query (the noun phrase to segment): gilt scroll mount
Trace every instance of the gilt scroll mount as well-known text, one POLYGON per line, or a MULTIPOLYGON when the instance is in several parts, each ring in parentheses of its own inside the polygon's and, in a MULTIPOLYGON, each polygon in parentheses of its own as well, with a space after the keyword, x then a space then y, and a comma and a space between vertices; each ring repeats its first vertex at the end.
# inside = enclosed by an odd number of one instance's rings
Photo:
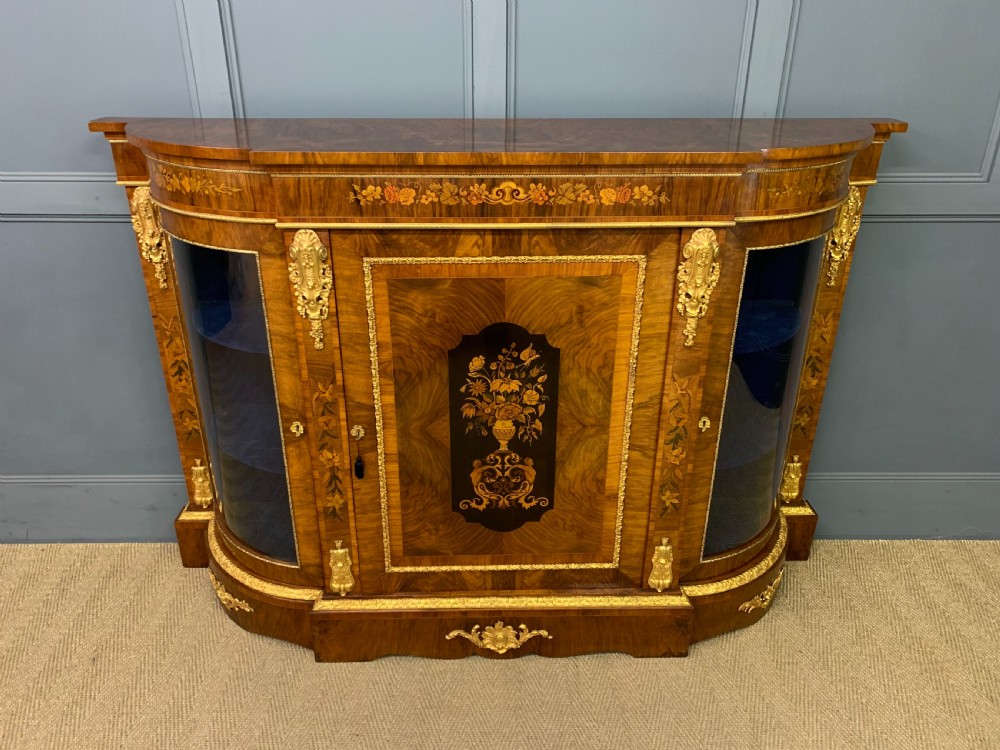
POLYGON ((210 570, 209 575, 213 588, 221 604, 227 609, 231 611, 242 611, 248 613, 253 613, 253 608, 246 601, 239 599, 226 590, 222 583, 221 583, 210 570))
POLYGON ((677 310, 685 320, 685 346, 693 346, 697 332, 698 320, 704 317, 707 313, 711 296, 719 280, 721 268, 718 258, 720 249, 715 231, 709 228, 701 228, 694 232, 682 251, 683 260, 678 268, 678 297, 677 310))
POLYGON ((451 640, 457 637, 465 638, 479 648, 486 649, 502 655, 510 650, 518 649, 531 638, 540 637, 551 640, 553 637, 545 630, 529 630, 525 624, 521 624, 516 632, 512 626, 505 625, 503 621, 497 621, 494 625, 490 625, 481 630, 478 624, 472 627, 471 631, 457 630, 451 631, 445 636, 446 640, 451 640))
POLYGON ((835 225, 830 231, 827 236, 824 252, 827 268, 827 286, 832 288, 836 283, 840 265, 847 260, 852 245, 860 228, 862 205, 862 197, 859 187, 851 186, 846 200, 839 210, 835 225))
POLYGON ((166 266, 169 258, 169 240, 161 227, 157 208, 152 199, 149 187, 144 185, 135 188, 130 203, 132 225, 137 237, 142 257, 145 261, 153 265, 156 278, 160 289, 168 289, 166 266))
POLYGON ((298 314, 310 322, 310 335, 314 342, 314 349, 323 349, 324 343, 323 322, 329 317, 329 297, 332 287, 332 271, 329 261, 329 253, 314 230, 303 229, 296 232, 289 250, 289 275, 294 287, 298 314))
POLYGON ((783 577, 784 570, 782 569, 770 584, 768 584, 762 592, 739 606, 739 611, 745 613, 749 613, 757 609, 767 611, 772 603, 783 577))

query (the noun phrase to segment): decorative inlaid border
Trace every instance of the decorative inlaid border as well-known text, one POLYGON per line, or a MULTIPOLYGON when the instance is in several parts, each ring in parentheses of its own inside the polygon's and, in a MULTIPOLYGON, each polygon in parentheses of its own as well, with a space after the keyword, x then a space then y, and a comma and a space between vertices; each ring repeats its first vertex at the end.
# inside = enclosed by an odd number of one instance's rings
POLYGON ((689 608, 691 604, 687 596, 680 594, 661 594, 652 593, 629 595, 592 595, 516 596, 422 597, 402 597, 367 599, 323 599, 316 602, 312 611, 393 611, 460 610, 581 609, 639 608, 644 609, 673 608, 689 608))
POLYGON ((423 181, 367 183, 354 183, 352 191, 347 196, 350 202, 365 206, 397 205, 403 207, 414 207, 438 204, 445 206, 511 206, 517 204, 532 204, 538 206, 592 205, 604 209, 620 206, 654 206, 670 202, 666 183, 655 184, 651 187, 645 183, 634 185, 630 182, 607 183, 596 181, 572 181, 556 182, 537 177, 519 181, 507 180, 494 184, 473 181, 471 185, 460 185, 447 179, 430 182, 423 181))
MULTIPOLYGON (((839 202, 826 207, 791 213, 759 215, 754 215, 736 216, 735 223, 754 223, 783 220, 807 217, 828 212, 838 209, 842 205, 844 201, 839 202)), ((780 208, 769 207, 761 210, 783 210, 780 208)))
POLYGON ((816 171, 845 164, 850 159, 842 159, 837 161, 801 166, 777 167, 753 168, 747 167, 746 174, 760 174, 816 171))
POLYGON ((792 429, 800 433, 804 438, 808 439, 810 426, 817 417, 823 394, 823 384, 826 379, 830 362, 829 353, 832 349, 836 326, 836 311, 824 315, 817 304, 810 323, 809 339, 803 364, 797 397, 798 405, 793 418, 792 429))
MULTIPOLYGON (((500 220, 490 222, 470 221, 457 217, 452 220, 418 222, 400 219, 377 222, 363 219, 337 222, 276 222, 275 227, 281 229, 298 229, 302 228, 362 230, 381 229, 406 230, 439 230, 444 229, 479 230, 511 230, 534 231, 541 229, 567 229, 590 228, 615 229, 704 227, 723 228, 734 227, 737 221, 689 220, 674 220, 668 217, 656 221, 642 220, 623 220, 589 221, 584 219, 560 221, 544 220, 534 220, 530 217, 521 217, 511 222, 500 220)), ((231 217, 194 214, 188 211, 188 215, 237 221, 231 217)), ((157 204, 169 211, 177 211, 177 209, 157 204)), ((255 220, 250 223, 269 223, 255 220)))
POLYGON ((208 172, 224 174, 244 174, 265 175, 270 174, 265 170, 242 169, 238 169, 204 166, 200 164, 187 164, 168 160, 157 157, 150 156, 146 156, 146 160, 160 165, 164 165, 202 172, 208 172))
POLYGON ((557 570, 580 569, 615 569, 619 564, 627 471, 641 315, 645 283, 646 256, 642 255, 589 255, 577 256, 450 257, 363 258, 363 268, 367 309, 372 382, 378 456, 379 490, 385 570, 389 573, 480 571, 493 570, 557 570), (388 495, 382 400, 378 359, 378 349, 372 267, 378 265, 449 265, 585 263, 586 262, 618 262, 635 263, 637 267, 636 292, 634 305, 621 453, 614 545, 612 559, 609 563, 578 563, 418 566, 396 566, 392 565, 389 529, 388 495))
POLYGON ((164 319, 159 331, 167 363, 168 375, 177 395, 177 417, 185 431, 185 439, 190 441, 196 436, 201 437, 201 426, 198 415, 190 364, 184 344, 180 319, 176 315, 164 319))
POLYGON ((674 511, 680 506, 680 485, 684 475, 684 467, 687 456, 687 443, 692 402, 692 394, 689 388, 690 378, 678 378, 673 372, 667 386, 669 407, 666 411, 666 431, 663 443, 664 458, 667 465, 664 469, 660 486, 661 517, 674 511))
POLYGON ((340 422, 336 388, 336 384, 332 382, 325 386, 313 380, 312 408, 319 430, 317 441, 317 448, 320 460, 326 471, 324 482, 326 494, 325 511, 329 516, 342 521, 348 521, 345 510, 346 496, 344 490, 342 467, 342 460, 338 449, 340 442, 340 422))
MULTIPOLYGON (((373 170, 360 173, 338 172, 270 172, 271 176, 277 178, 299 178, 303 177, 327 179, 383 180, 390 179, 398 180, 419 178, 441 180, 476 179, 511 180, 525 180, 525 173, 487 171, 460 173, 450 171, 433 173, 424 171, 404 172, 395 171, 385 172, 373 170)), ((742 171, 675 171, 655 170, 653 171, 617 171, 594 173, 547 172, 534 179, 549 179, 594 180, 605 178, 632 178, 645 179, 654 178, 741 177, 746 173, 742 171)), ((794 167, 796 171, 804 167, 794 167)))

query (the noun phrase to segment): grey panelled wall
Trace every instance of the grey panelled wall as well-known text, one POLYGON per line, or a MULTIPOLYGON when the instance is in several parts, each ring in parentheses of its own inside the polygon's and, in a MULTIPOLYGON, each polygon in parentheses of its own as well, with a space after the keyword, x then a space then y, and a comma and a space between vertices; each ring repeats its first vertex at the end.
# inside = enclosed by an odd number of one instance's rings
POLYGON ((237 116, 892 116, 910 121, 910 131, 887 146, 881 183, 870 191, 806 495, 820 511, 819 535, 829 537, 1000 536, 1000 432, 993 427, 1000 410, 1000 325, 993 279, 1000 278, 1000 180, 994 171, 1000 134, 1000 5, 992 0, 914 4, 908 0, 670 0, 533 0, 393 0, 383 3, 241 0, 103 0, 100 12, 72 0, 38 0, 5 7, 0 37, 0 96, 5 116, 0 121, 0 540, 171 539, 183 486, 124 197, 114 182, 105 142, 86 131, 87 119, 110 114, 237 116))

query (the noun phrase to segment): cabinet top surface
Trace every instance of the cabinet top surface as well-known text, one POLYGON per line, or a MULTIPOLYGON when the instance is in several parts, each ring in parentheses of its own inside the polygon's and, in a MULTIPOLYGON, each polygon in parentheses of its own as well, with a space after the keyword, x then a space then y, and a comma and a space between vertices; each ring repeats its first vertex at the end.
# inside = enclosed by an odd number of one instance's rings
POLYGON ((333 164, 356 160, 360 154, 399 155, 430 155, 434 161, 468 161, 471 155, 494 163, 590 161, 585 155, 641 155, 643 160, 655 162, 733 164, 778 159, 830 156, 859 150, 878 133, 905 132, 906 124, 896 120, 856 119, 529 119, 505 120, 423 119, 250 119, 106 118, 90 122, 90 130, 124 138, 145 150, 203 158, 243 160, 263 164, 333 164))

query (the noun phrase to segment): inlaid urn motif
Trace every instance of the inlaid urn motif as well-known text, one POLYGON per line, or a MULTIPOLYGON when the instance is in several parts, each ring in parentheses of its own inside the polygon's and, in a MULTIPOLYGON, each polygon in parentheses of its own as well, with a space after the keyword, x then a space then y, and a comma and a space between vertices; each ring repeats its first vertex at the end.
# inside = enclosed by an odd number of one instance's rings
POLYGON ((552 508, 555 480, 555 443, 559 350, 549 345, 543 335, 534 335, 512 323, 497 323, 484 328, 478 335, 464 336, 460 344, 449 353, 452 484, 452 508, 470 522, 479 523, 495 531, 511 531, 530 521, 539 520, 542 514, 552 508))

